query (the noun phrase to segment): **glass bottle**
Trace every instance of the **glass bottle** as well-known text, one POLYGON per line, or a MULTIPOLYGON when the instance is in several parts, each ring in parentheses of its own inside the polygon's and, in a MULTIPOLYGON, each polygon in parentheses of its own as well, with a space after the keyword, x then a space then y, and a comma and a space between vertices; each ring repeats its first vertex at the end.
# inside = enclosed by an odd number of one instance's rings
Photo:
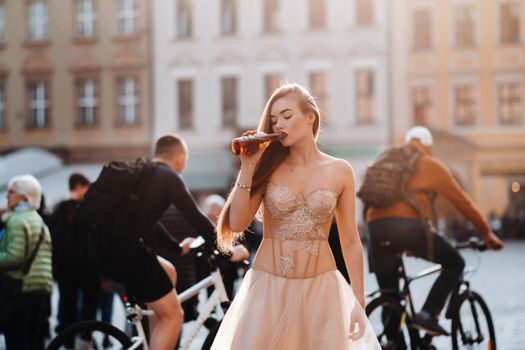
POLYGON ((234 139, 231 143, 231 150, 233 154, 238 155, 249 155, 255 153, 260 149, 268 146, 271 142, 281 138, 281 135, 278 133, 267 134, 263 132, 258 132, 257 134, 251 135, 242 136, 234 139))

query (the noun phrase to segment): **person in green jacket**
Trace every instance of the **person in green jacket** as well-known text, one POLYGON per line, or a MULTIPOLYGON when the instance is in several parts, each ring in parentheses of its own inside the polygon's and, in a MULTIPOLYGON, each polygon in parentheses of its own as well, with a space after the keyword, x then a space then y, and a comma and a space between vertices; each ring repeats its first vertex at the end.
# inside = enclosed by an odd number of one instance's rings
POLYGON ((20 296, 16 299, 16 303, 5 330, 5 338, 7 350, 35 350, 44 349, 44 342, 46 331, 42 328, 46 315, 45 308, 49 300, 52 289, 52 258, 51 237, 48 229, 37 212, 41 199, 41 188, 37 179, 31 175, 20 175, 12 178, 8 184, 7 201, 8 213, 4 215, 5 229, 0 245, 0 270, 13 278, 22 280, 22 288, 20 296), (37 253, 26 275, 22 271, 35 249, 37 253), (36 244, 41 238, 41 244, 36 244))

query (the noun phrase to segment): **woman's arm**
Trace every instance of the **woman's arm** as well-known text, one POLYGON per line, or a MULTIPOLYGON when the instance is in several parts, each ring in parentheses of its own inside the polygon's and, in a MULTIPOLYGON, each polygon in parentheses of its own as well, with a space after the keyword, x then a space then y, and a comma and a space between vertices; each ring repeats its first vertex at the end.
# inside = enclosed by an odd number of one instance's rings
POLYGON ((357 227, 356 219, 355 204, 356 199, 355 190, 355 177, 352 167, 346 161, 342 166, 342 170, 338 172, 341 176, 341 181, 344 186, 339 198, 336 210, 336 218, 344 260, 351 282, 353 290, 359 303, 363 309, 365 308, 364 287, 364 275, 363 250, 357 227))
POLYGON ((239 173, 237 179, 233 193, 229 215, 229 224, 231 229, 235 232, 242 232, 250 225, 260 205, 262 198, 263 190, 251 195, 252 178, 255 171, 255 164, 252 162, 243 162, 239 173))
MULTIPOLYGON (((241 167, 232 193, 229 214, 229 226, 232 231, 237 232, 243 232, 251 223, 260 206, 262 200, 264 189, 259 190, 257 193, 251 193, 252 181, 257 165, 266 149, 265 146, 252 155, 240 155, 241 167)), ((256 134, 254 132, 248 132, 242 135, 256 134)))

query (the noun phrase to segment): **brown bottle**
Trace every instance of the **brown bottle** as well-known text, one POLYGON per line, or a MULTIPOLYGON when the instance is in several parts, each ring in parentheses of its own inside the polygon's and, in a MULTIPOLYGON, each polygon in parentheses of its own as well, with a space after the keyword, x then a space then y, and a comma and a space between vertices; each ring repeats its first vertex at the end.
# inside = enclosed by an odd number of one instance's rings
POLYGON ((260 149, 265 147, 271 142, 281 138, 281 135, 278 133, 267 134, 262 132, 257 132, 259 133, 253 135, 243 136, 236 138, 231 142, 231 150, 233 154, 238 155, 249 155, 255 153, 260 149))

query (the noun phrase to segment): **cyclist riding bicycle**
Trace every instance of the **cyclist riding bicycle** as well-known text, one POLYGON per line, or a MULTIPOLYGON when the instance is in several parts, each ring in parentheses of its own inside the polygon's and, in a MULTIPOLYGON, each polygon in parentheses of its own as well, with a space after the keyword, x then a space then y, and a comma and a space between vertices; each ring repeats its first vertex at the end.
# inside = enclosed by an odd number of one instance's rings
MULTIPOLYGON (((174 287, 176 283, 176 271, 172 264, 159 256, 151 249, 152 237, 156 226, 162 215, 171 204, 176 206, 190 225, 194 227, 204 238, 208 247, 213 250, 215 242, 215 228, 199 208, 178 172, 184 168, 188 155, 187 144, 179 137, 172 134, 161 137, 156 144, 154 161, 155 166, 144 185, 138 206, 141 227, 129 227, 129 233, 125 237, 109 238, 108 250, 101 253, 100 264, 111 278, 121 283, 139 300, 143 301, 156 314, 150 320, 151 349, 173 349, 178 338, 183 320, 183 312, 174 287)), ((240 261, 246 258, 245 249, 234 250, 230 259, 234 261, 240 261)))
POLYGON ((408 251, 415 256, 441 264, 443 269, 432 287, 422 308, 415 316, 414 325, 432 335, 445 335, 449 334, 438 322, 438 316, 443 308, 448 296, 456 284, 465 266, 464 260, 450 244, 441 236, 425 227, 424 223, 431 220, 431 197, 435 195, 443 195, 468 219, 483 236, 488 248, 498 250, 504 247, 503 242, 493 233, 477 207, 455 180, 450 170, 442 163, 432 156, 433 137, 426 127, 417 126, 410 129, 406 134, 405 141, 411 148, 419 153, 414 171, 408 180, 406 190, 419 209, 420 214, 406 201, 398 201, 386 207, 372 207, 366 212, 370 236, 371 261, 380 289, 399 290, 397 258, 400 253, 408 251))

